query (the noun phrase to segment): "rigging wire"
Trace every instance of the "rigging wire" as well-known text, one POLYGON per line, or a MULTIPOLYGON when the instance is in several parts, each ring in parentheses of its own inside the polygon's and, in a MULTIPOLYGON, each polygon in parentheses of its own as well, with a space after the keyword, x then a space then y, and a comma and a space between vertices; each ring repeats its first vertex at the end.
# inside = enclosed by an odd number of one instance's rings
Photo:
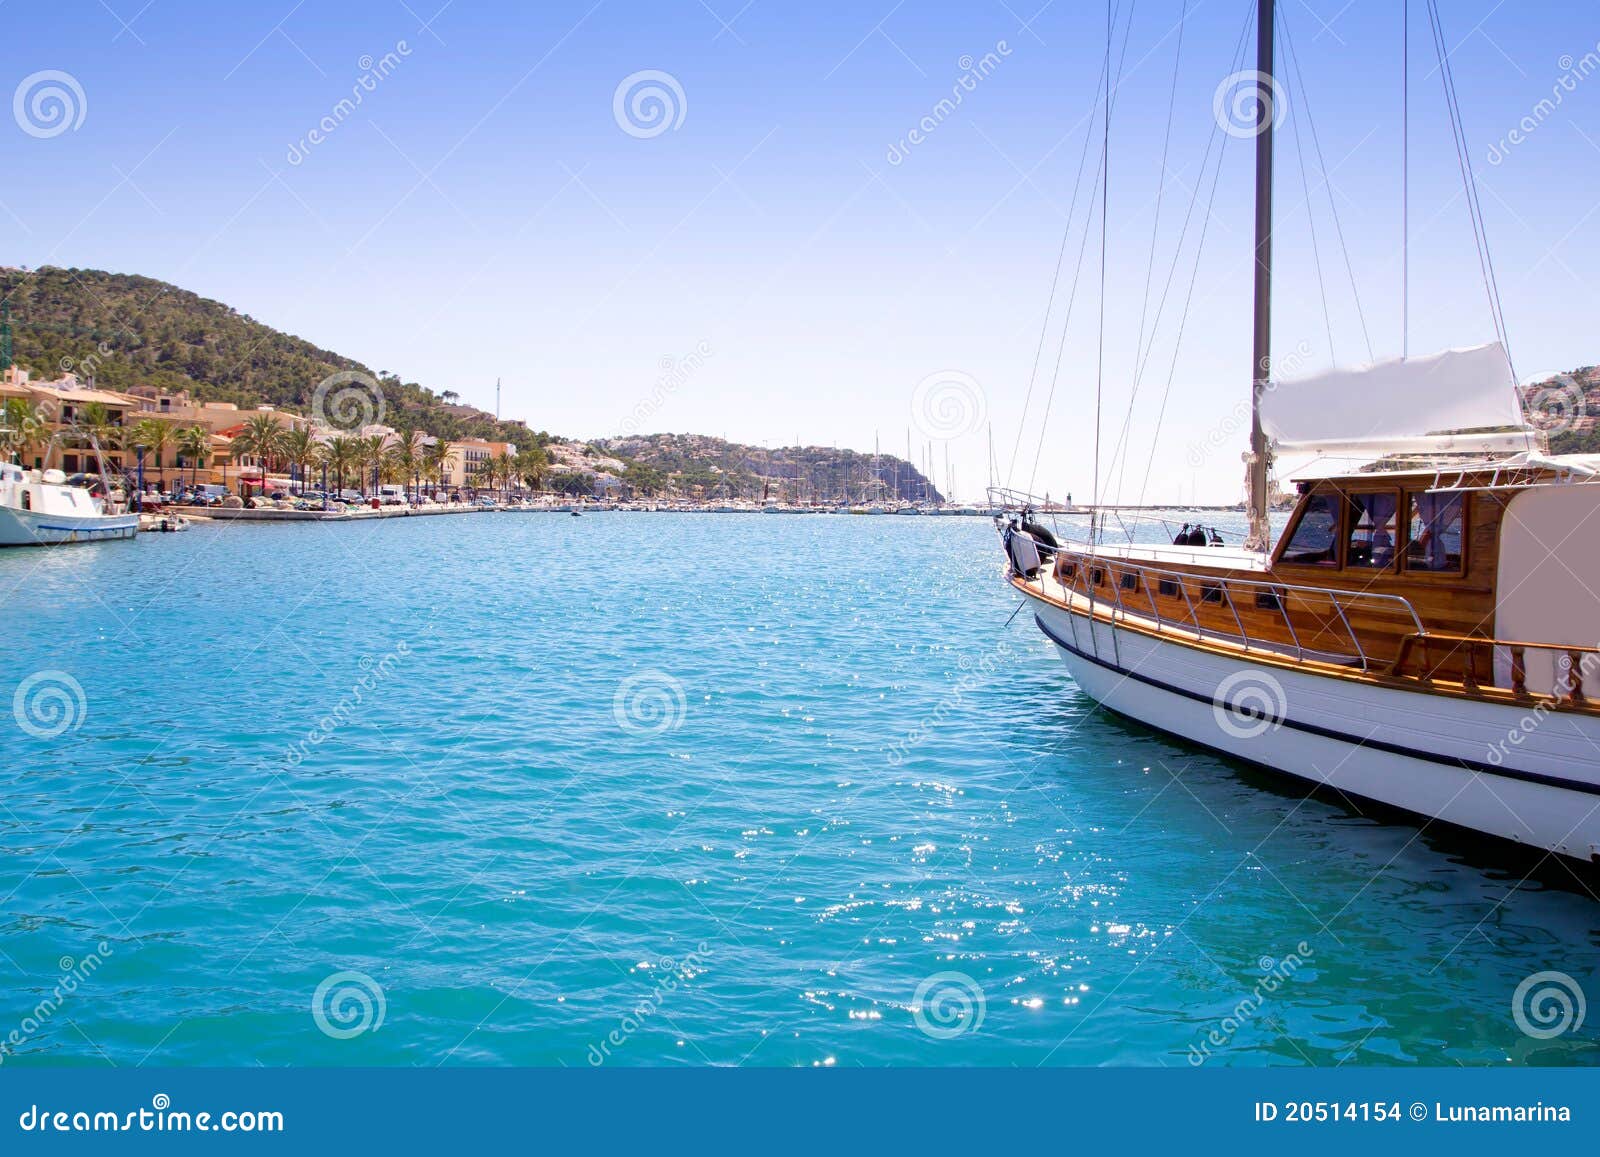
POLYGON ((1409 54, 1410 0, 1403 0, 1402 7, 1402 258, 1402 358, 1409 357, 1409 141, 1409 54))
POLYGON ((1290 119, 1294 129, 1294 140, 1307 215, 1313 256, 1331 361, 1337 367, 1338 359, 1315 219, 1316 214, 1312 199, 1306 167, 1300 119, 1295 107, 1297 102, 1290 102, 1290 119))
MULTIPOLYGON (((1052 372, 1050 391, 1047 396, 1028 489, 1031 494, 1037 481, 1037 474, 1042 458, 1049 418, 1059 380, 1060 370, 1078 289, 1082 279, 1082 266, 1086 252, 1093 210, 1087 219, 1077 261, 1072 288, 1059 340, 1052 372)), ((1118 64, 1116 85, 1110 84, 1108 67, 1106 74, 1106 90, 1108 97, 1105 110, 1108 126, 1114 103, 1111 98, 1120 90, 1137 2, 1131 4, 1118 64)), ((1102 170, 1106 163, 1105 141, 1093 183, 1101 184, 1102 170)), ((1116 20, 1113 12, 1113 26, 1116 20)))
MULTIPOLYGON (((1146 332, 1167 177, 1171 138, 1183 54, 1184 36, 1190 0, 1180 0, 1181 4, 1172 79, 1160 167, 1157 175, 1158 189, 1155 205, 1145 282, 1141 298, 1141 314, 1135 348, 1135 374, 1121 434, 1112 455, 1111 467, 1118 472, 1117 493, 1121 493, 1127 458, 1125 451, 1142 374, 1139 370, 1146 332)), ((1183 237, 1179 237, 1180 252, 1183 237)), ((1186 216, 1185 233, 1189 221, 1186 216)))
POLYGON ((1306 120, 1310 130, 1319 170, 1328 193, 1329 204, 1358 316, 1369 361, 1376 361, 1368 325, 1343 228, 1316 125, 1316 120, 1310 103, 1309 90, 1304 78, 1288 21, 1285 14, 1279 22, 1283 32, 1296 82, 1296 89, 1301 103, 1305 106, 1306 120))
MULTIPOLYGON (((1075 182, 1073 196, 1056 261, 1038 342, 1029 377, 1022 414, 1020 419, 1007 473, 1007 481, 1013 478, 1023 432, 1025 428, 1049 327, 1074 218, 1079 189, 1075 182)), ((1088 133, 1087 133, 1083 157, 1086 162, 1088 133)), ((1078 178, 1081 182, 1083 162, 1080 162, 1078 178)))
MULTIPOLYGON (((1036 483, 1050 416, 1056 391, 1067 338, 1082 277, 1082 269, 1093 222, 1093 208, 1091 203, 1086 220, 1075 265, 1073 282, 1069 296, 1053 364, 1049 391, 1046 398, 1027 491, 1031 494, 1036 483)), ((1101 167, 1105 163, 1102 155, 1094 175, 1093 185, 1101 184, 1101 167)))
POLYGON ((1135 349, 1136 357, 1143 348, 1153 276, 1167 177, 1170 146, 1181 67, 1189 0, 1181 0, 1172 82, 1170 91, 1160 168, 1158 174, 1158 190, 1155 204, 1146 277, 1143 293, 1139 329, 1135 349))
POLYGON ((1496 334, 1506 352, 1507 362, 1515 381, 1516 375, 1493 262, 1475 176, 1460 110, 1459 101, 1436 0, 1426 0, 1457 153, 1479 256, 1480 264, 1496 334))
MULTIPOLYGON (((1107 20, 1106 57, 1107 68, 1103 133, 1100 255, 1097 372, 1096 376, 1093 505, 1097 513, 1100 506, 1101 419, 1104 373, 1105 321, 1105 290, 1107 270, 1107 253, 1109 202, 1111 105, 1109 83, 1109 63, 1114 37, 1112 1, 1107 0, 1106 7, 1107 20)), ((1092 542, 1099 536, 1092 536, 1092 542)))
MULTIPOLYGON (((1113 455, 1113 466, 1121 460, 1120 470, 1125 468, 1130 445, 1133 408, 1151 359, 1170 296, 1182 259, 1183 250, 1193 222, 1195 209, 1205 182, 1205 174, 1210 165, 1212 150, 1221 138, 1224 154, 1228 143, 1218 123, 1213 127, 1190 200, 1157 308, 1154 322, 1149 334, 1149 343, 1141 350, 1136 350, 1137 363, 1126 418, 1116 451, 1113 455)), ((1243 62, 1246 44, 1254 13, 1253 3, 1246 15, 1233 55, 1233 72, 1237 73, 1243 62)), ((1207 207, 1206 228, 1211 220, 1210 207, 1214 202, 1215 180, 1212 198, 1207 207)))
MULTIPOLYGON (((1151 453, 1147 461, 1137 506, 1144 506, 1156 457, 1155 451, 1177 373, 1178 365, 1210 225, 1213 219, 1211 208, 1216 198, 1230 137, 1222 133, 1220 124, 1213 132, 1213 141, 1221 134, 1221 143, 1200 235, 1197 242, 1191 276, 1174 343, 1172 359, 1157 415, 1151 453)), ((1243 64, 1249 29, 1253 21, 1255 6, 1251 5, 1234 54, 1233 71, 1237 71, 1243 64)), ((1208 143, 1207 156, 1211 153, 1208 143)))
MULTIPOLYGON (((1102 75, 1096 81, 1094 104, 1089 115, 1091 125, 1086 133, 1075 180, 1073 193, 1051 284, 1023 408, 1006 476, 1008 484, 1014 477, 1023 432, 1026 426, 1043 351, 1047 339, 1064 260, 1073 226, 1092 134, 1092 121, 1098 111, 1101 99, 1100 89, 1109 65, 1107 61, 1102 68, 1102 75)), ((1086 232, 1092 220, 1092 209, 1084 224, 1086 232)), ((1068 314, 1069 322, 1071 309, 1069 303, 1068 314)), ((1075 297, 1076 281, 1072 289, 1075 297)))
POLYGON ((1208 203, 1208 210, 1197 245, 1194 264, 1174 343, 1173 357, 1157 416, 1151 454, 1148 458, 1137 505, 1142 507, 1145 503, 1150 478, 1156 458, 1154 442, 1158 441, 1177 371, 1179 358, 1196 287, 1202 257, 1211 219, 1210 205, 1214 204, 1227 146, 1225 139, 1215 171, 1208 203))

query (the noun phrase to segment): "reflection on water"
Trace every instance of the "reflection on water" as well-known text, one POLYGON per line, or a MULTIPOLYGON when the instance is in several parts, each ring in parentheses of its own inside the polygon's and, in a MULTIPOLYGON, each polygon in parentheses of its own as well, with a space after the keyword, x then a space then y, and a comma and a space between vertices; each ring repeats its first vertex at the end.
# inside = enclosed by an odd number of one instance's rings
MULTIPOLYGON (((29 672, 62 670, 85 689, 83 720, 52 740, 9 731, 0 835, 8 1032, 59 982, 63 958, 104 957, 55 1013, 33 1024, 6 1063, 296 1064, 1084 1064, 1591 1063, 1589 1027, 1543 1041, 1518 1030, 1511 997, 1530 974, 1556 970, 1600 992, 1593 886, 1548 862, 1537 874, 1493 848, 1322 798, 1111 717, 1084 699, 1001 582, 992 529, 980 519, 613 515, 586 518, 504 515, 330 526, 234 527, 56 552, 0 554, 12 646, 6 697, 29 672)), ((1194 515, 1237 541, 1241 519, 1194 515)))

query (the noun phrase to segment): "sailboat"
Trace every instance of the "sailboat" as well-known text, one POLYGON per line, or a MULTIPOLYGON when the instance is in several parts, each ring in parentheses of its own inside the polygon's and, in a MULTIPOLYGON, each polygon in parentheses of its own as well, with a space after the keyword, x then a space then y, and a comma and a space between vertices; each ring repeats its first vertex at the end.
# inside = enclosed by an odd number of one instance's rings
POLYGON ((1600 857, 1600 585, 1600 539, 1584 526, 1600 508, 1600 456, 1549 455, 1547 441, 1524 413, 1504 341, 1289 380, 1273 372, 1271 336, 1274 1, 1258 0, 1254 328, 1246 538, 1239 546, 1220 546, 1188 536, 1154 545, 1110 542, 1105 513, 1094 511, 1088 541, 1059 543, 1031 510, 1014 507, 999 518, 1010 583, 1083 692, 1108 709, 1200 746, 1338 792, 1582 862, 1600 857), (1268 523, 1274 464, 1297 453, 1366 464, 1297 480, 1293 511, 1275 543, 1268 523))

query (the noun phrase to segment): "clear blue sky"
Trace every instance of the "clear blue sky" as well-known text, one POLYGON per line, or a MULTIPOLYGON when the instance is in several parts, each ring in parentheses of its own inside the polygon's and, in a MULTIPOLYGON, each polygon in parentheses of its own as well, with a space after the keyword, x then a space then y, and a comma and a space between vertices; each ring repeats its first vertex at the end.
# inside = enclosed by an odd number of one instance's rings
MULTIPOLYGON (((162 277, 369 364, 492 407, 494 379, 504 378, 504 413, 576 437, 612 434, 655 391, 644 427, 786 444, 794 440, 903 451, 923 378, 955 372, 955 399, 978 383, 986 425, 958 413, 921 424, 945 433, 960 492, 982 490, 988 425, 1007 473, 1080 157, 1089 138, 1087 186, 1098 160, 1099 128, 1088 121, 1104 51, 1104 6, 1066 0, 869 3, 720 0, 239 2, 14 0, 5 7, 10 87, 42 69, 68 72, 84 93, 82 123, 50 137, 6 127, 5 263, 93 267, 162 277), (645 69, 669 73, 683 94, 673 128, 618 124, 613 100, 622 79, 645 69), (394 65, 346 116, 333 110, 386 53, 394 65), (946 115, 934 109, 987 52, 996 63, 946 115), (710 351, 674 391, 656 390, 664 361, 710 351), (338 126, 292 161, 291 150, 330 115, 338 126), (930 115, 937 126, 893 160, 890 151, 930 115)), ((1553 111, 1533 111, 1600 40, 1592 3, 1440 0, 1520 374, 1600 361, 1596 258, 1600 248, 1600 74, 1577 82, 1553 111), (1528 116, 1538 125, 1496 165, 1490 149, 1528 116)), ((1367 357, 1327 198, 1337 203, 1375 354, 1399 352, 1400 26, 1398 0, 1288 0, 1282 7, 1306 80, 1290 76, 1278 171, 1280 268, 1276 344, 1313 368, 1367 357), (1293 132, 1313 112, 1327 178, 1306 134, 1306 162, 1334 334, 1330 352, 1293 132)), ((1182 0, 1137 0, 1112 121, 1104 424, 1108 459, 1128 406, 1158 188, 1164 191, 1154 298, 1159 294, 1214 125, 1214 99, 1248 15, 1247 0, 1189 0, 1166 175, 1160 167, 1182 0)), ((1138 396, 1122 497, 1135 499, 1154 445, 1150 498, 1236 499, 1243 434, 1226 437, 1249 375, 1249 142, 1230 138, 1166 419, 1153 441, 1190 265, 1184 260, 1138 396)), ((1413 0, 1412 351, 1492 337, 1422 1, 1413 0)), ((1012 482, 1090 493, 1099 283, 1096 220, 1038 471, 1032 460, 1055 335, 1012 482)), ((1085 226, 1082 196, 1068 253, 1085 226)))

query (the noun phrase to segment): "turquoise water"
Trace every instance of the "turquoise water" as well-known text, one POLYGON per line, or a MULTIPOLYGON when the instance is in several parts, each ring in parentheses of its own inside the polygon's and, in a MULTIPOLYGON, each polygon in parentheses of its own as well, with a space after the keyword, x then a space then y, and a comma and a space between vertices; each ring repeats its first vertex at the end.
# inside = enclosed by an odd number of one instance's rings
POLYGON ((1510 863, 1473 842, 1312 798, 1093 709, 1001 584, 992 529, 980 519, 612 515, 435 517, 359 524, 213 527, 126 543, 0 555, 6 645, 4 798, 0 813, 0 1035, 7 1064, 223 1065, 659 1064, 853 1065, 1589 1063, 1591 1029, 1540 1042, 1517 1029, 1512 994, 1529 974, 1555 969, 1600 992, 1599 904, 1563 868, 1510 863))

